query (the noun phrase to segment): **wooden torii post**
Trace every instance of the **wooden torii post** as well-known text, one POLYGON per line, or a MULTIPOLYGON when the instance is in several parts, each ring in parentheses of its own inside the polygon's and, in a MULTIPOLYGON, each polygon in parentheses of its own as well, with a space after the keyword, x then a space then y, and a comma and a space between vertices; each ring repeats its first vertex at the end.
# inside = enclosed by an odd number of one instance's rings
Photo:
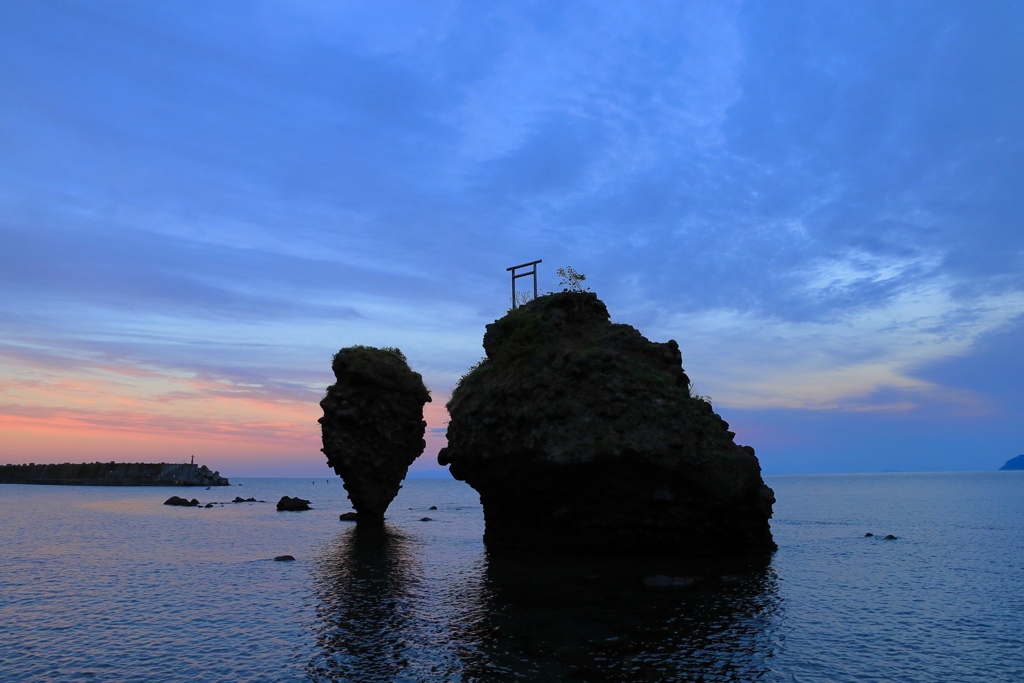
POLYGON ((511 272, 512 302, 512 308, 515 309, 517 305, 516 290, 516 279, 518 278, 533 275, 533 294, 535 299, 537 296, 537 266, 542 260, 538 260, 510 267, 505 270, 511 272), (519 269, 533 266, 531 270, 520 273, 515 272, 519 269))

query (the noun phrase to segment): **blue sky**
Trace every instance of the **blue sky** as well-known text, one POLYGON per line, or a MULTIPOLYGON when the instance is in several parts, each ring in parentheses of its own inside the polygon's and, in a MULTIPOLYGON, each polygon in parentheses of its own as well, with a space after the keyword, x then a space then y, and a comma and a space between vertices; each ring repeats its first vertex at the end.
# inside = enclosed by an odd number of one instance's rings
POLYGON ((189 2, 15 0, 0 7, 0 462, 108 459, 180 460, 192 455, 229 475, 326 475, 316 419, 335 350, 353 344, 399 346, 432 391, 427 452, 413 468, 430 471, 448 419, 442 407, 458 377, 482 356, 483 329, 509 306, 508 266, 540 258, 540 291, 559 289, 555 268, 568 265, 582 272, 618 322, 632 324, 653 341, 678 340, 689 376, 770 472, 993 469, 1023 450, 1024 227, 1024 5, 1016 2, 407 2, 249 1, 189 2))

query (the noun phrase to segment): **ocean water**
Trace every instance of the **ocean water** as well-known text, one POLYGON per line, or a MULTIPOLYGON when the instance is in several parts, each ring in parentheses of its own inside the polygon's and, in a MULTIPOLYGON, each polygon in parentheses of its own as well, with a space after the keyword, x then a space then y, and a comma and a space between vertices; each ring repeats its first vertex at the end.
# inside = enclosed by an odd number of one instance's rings
POLYGON ((483 518, 476 492, 455 480, 409 479, 389 510, 385 529, 375 533, 337 519, 349 507, 340 480, 240 479, 236 486, 214 489, 0 486, 0 681, 939 681, 1024 681, 1024 472, 778 476, 765 477, 778 499, 771 527, 779 548, 768 567, 728 573, 683 571, 669 563, 571 561, 489 555, 482 545, 483 518), (299 513, 277 512, 274 504, 283 494, 308 498, 315 509, 299 513), (162 505, 172 494, 218 504, 207 510, 162 505), (666 586, 654 576, 695 579, 666 586), (238 496, 268 501, 220 505, 238 496), (291 553, 295 562, 274 562, 273 557, 291 553))

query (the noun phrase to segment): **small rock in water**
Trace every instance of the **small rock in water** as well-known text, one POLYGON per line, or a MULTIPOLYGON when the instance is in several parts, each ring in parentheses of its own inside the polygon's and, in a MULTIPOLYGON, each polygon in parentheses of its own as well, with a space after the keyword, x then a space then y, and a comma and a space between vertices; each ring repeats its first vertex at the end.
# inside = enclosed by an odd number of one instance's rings
POLYGON ((884 537, 884 540, 897 540, 897 537, 891 534, 889 534, 884 537))
POLYGON ((274 557, 274 561, 294 561, 295 559, 293 556, 289 555, 282 555, 274 557))
POLYGON ((874 535, 874 534, 870 532, 868 532, 863 536, 868 537, 873 537, 874 535))
POLYGON ((358 512, 347 512, 339 515, 339 521, 358 521, 358 512))
POLYGON ((438 509, 436 505, 431 505, 433 506, 430 506, 429 510, 436 510, 438 509))
POLYGON ((283 496, 277 504, 277 511, 299 511, 310 510, 310 501, 296 497, 283 496))
POLYGON ((178 496, 172 496, 164 502, 164 505, 176 506, 197 507, 199 506, 199 502, 197 499, 187 500, 178 496))
POLYGON ((418 521, 425 522, 433 521, 432 518, 428 517, 423 517, 418 521))

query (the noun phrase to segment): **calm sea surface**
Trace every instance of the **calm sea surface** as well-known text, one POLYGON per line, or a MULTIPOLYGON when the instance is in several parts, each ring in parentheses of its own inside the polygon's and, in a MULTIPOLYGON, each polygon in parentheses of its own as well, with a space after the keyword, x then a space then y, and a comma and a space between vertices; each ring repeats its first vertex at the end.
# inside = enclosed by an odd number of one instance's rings
POLYGON ((700 576, 691 587, 652 587, 644 577, 681 575, 679 568, 664 564, 602 563, 491 557, 484 551, 482 510, 473 489, 453 480, 410 479, 391 506, 383 533, 369 533, 337 518, 350 507, 338 479, 239 479, 235 486, 214 489, 0 486, 0 678, 4 681, 840 681, 1024 681, 1024 472, 767 476, 779 499, 771 526, 779 548, 768 569, 700 576), (194 509, 163 506, 171 494, 217 503, 251 497, 267 501, 194 509), (283 494, 308 498, 316 509, 300 513, 277 512, 274 504, 283 494), (296 562, 274 562, 282 554, 294 555, 296 562))

